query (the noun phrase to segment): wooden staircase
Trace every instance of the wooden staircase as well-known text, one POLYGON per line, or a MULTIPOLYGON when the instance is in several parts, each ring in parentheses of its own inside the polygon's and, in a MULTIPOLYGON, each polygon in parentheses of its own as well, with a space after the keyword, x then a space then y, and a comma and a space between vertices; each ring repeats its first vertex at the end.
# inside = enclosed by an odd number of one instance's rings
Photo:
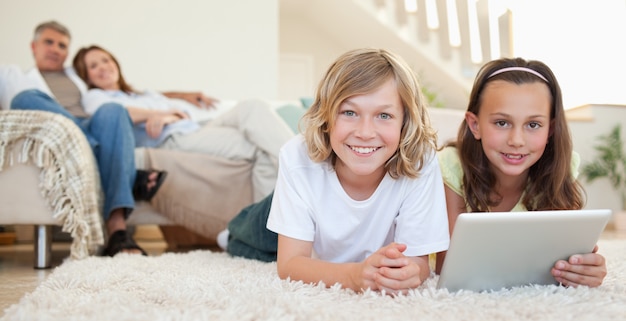
POLYGON ((414 50, 437 66, 469 91, 478 68, 486 62, 495 58, 511 56, 513 52, 511 23, 512 13, 508 10, 502 13, 495 12, 490 6, 489 0, 350 0, 358 5, 375 20, 396 33, 398 37, 414 48, 414 50))
POLYGON ((428 90, 436 93, 443 107, 461 109, 465 108, 474 77, 479 67, 496 56, 510 56, 512 52, 511 37, 511 12, 498 13, 491 8, 487 0, 281 0, 281 11, 297 14, 298 20, 319 32, 318 36, 329 38, 338 45, 330 50, 339 52, 341 48, 377 47, 390 49, 404 57, 417 73, 422 83, 428 90), (412 1, 413 9, 407 11, 407 4, 412 1))

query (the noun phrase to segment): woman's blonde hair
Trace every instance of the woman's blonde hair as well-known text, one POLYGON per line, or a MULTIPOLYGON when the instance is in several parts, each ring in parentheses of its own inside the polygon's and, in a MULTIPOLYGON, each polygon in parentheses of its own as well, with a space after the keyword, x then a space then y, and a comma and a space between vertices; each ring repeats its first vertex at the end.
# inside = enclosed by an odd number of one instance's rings
POLYGON ((431 125, 425 102, 415 75, 405 61, 398 56, 384 49, 356 49, 348 52, 339 57, 330 67, 318 87, 314 101, 303 117, 301 125, 304 126, 304 135, 308 148, 309 157, 313 160, 319 162, 328 160, 334 165, 337 157, 330 144, 330 133, 333 129, 340 105, 348 98, 373 92, 391 78, 395 80, 400 98, 403 106, 403 118, 400 141, 397 152, 386 162, 385 167, 392 177, 396 178, 402 175, 413 178, 418 177, 419 172, 426 161, 436 149, 437 135, 431 125))

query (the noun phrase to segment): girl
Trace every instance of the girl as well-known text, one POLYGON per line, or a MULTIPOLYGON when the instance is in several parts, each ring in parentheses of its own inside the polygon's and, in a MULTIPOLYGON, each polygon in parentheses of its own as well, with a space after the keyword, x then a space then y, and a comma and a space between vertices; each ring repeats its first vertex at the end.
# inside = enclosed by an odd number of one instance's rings
MULTIPOLYGON (((458 215, 463 212, 582 209, 584 202, 582 188, 576 180, 579 157, 573 151, 571 138, 564 112, 560 87, 551 70, 544 63, 517 58, 491 61, 481 68, 474 83, 465 119, 460 127, 456 143, 444 148, 438 155, 444 180, 450 233, 452 233, 458 215)), ((557 281, 567 286, 587 285, 592 286, 600 285, 606 273, 605 259, 597 253, 597 246, 592 253, 572 256, 569 260, 556 262, 551 272, 557 281)), ((437 273, 441 269, 445 256, 445 252, 437 254, 437 273)))
POLYGON ((253 163, 252 180, 255 202, 271 193, 276 180, 279 148, 293 136, 293 132, 265 103, 258 101, 249 101, 238 104, 232 110, 205 124, 200 124, 188 118, 196 107, 173 100, 153 91, 137 92, 125 81, 118 62, 111 53, 97 46, 79 49, 73 61, 74 68, 90 89, 82 99, 87 113, 92 113, 104 102, 116 102, 125 106, 135 126, 136 146, 141 147, 155 147, 203 153, 233 160, 247 160, 253 163))
POLYGON ((416 78, 405 62, 388 51, 376 49, 361 49, 345 53, 332 65, 319 85, 314 102, 303 118, 304 133, 292 139, 281 149, 279 173, 267 225, 268 229, 278 234, 277 265, 279 277, 311 283, 322 282, 328 286, 339 283, 344 287, 359 291, 367 289, 384 290, 390 293, 403 293, 420 285, 429 275, 428 254, 447 249, 449 241, 442 179, 436 156, 436 134, 432 128, 416 78))

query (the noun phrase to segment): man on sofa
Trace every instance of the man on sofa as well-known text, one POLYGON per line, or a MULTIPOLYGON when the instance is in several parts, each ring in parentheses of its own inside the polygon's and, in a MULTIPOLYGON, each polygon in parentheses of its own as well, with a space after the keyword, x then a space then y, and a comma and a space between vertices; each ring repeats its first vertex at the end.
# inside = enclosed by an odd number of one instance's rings
POLYGON ((67 57, 70 39, 69 29, 55 21, 41 23, 36 28, 31 45, 36 67, 25 74, 19 75, 12 71, 12 79, 4 80, 3 88, 0 92, 0 101, 11 101, 11 109, 47 111, 63 115, 74 121, 84 133, 94 153, 98 166, 104 198, 103 215, 108 235, 108 242, 103 254, 113 256, 119 252, 140 253, 145 254, 126 230, 126 220, 134 208, 135 198, 149 200, 160 186, 162 174, 156 171, 148 171, 143 179, 136 178, 137 172, 135 168, 134 151, 135 145, 131 120, 125 108, 119 104, 111 103, 104 104, 99 112, 90 117, 85 112, 81 103, 81 95, 88 89, 71 68, 64 68, 64 63, 67 57))

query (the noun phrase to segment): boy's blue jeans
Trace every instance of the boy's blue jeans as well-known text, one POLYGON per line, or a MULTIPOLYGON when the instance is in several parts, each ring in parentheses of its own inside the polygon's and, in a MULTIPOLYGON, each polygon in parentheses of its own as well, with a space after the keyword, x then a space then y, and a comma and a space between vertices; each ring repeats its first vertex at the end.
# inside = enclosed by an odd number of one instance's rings
POLYGON ((227 252, 232 255, 268 262, 276 261, 277 257, 277 245, 278 235, 266 228, 273 196, 273 192, 264 199, 245 208, 229 223, 228 228, 230 234, 227 248, 227 252))
POLYGON ((106 223, 113 210, 123 208, 127 217, 134 207, 134 199, 132 193, 132 188, 136 173, 134 154, 135 143, 133 133, 133 124, 127 111, 122 105, 115 103, 104 104, 89 118, 79 118, 72 115, 55 100, 48 95, 38 90, 26 90, 15 96, 11 103, 11 109, 47 111, 63 115, 75 122, 81 129, 85 135, 91 147, 98 165, 102 188, 104 193, 104 203, 103 216, 106 223))

